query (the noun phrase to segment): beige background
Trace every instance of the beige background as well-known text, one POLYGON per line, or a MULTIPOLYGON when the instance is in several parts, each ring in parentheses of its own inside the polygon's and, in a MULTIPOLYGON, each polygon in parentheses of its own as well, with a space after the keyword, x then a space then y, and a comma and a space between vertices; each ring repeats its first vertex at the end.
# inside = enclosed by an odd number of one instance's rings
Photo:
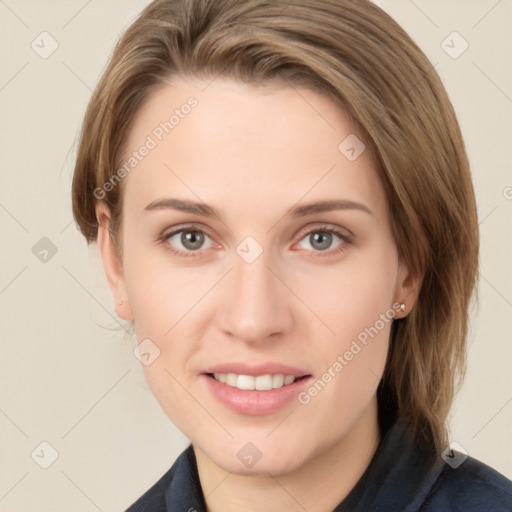
MULTIPOLYGON (((120 334, 95 249, 89 250, 72 223, 69 194, 76 139, 84 109, 117 38, 147 2, 142 0, 62 0, 58 1, 0 0, 0 142, 1 146, 0 233, 2 244, 0 263, 1 366, 0 379, 0 511, 122 511, 163 474, 188 442, 166 419, 146 385, 140 364, 131 352, 132 341, 120 334), (51 240, 58 252, 42 263, 45 246, 35 246, 43 236, 51 240), (40 53, 51 49, 52 37, 58 44, 57 50, 45 60, 31 47, 32 40, 40 53), (45 470, 39 465, 51 462, 51 449, 39 443, 46 441, 59 453, 54 463, 45 470), (45 30, 51 36, 38 36, 45 30)), ((480 306, 473 312, 467 381, 452 411, 452 437, 472 455, 512 478, 512 351, 511 336, 512 280, 511 259, 512 175, 510 165, 512 122, 511 32, 512 0, 382 0, 377 2, 403 25, 437 67, 457 110, 471 159, 478 202, 482 240, 480 306), (441 42, 456 30, 470 46, 457 58, 451 58, 463 48, 464 41, 455 35, 446 40, 453 56, 446 54, 441 42)))

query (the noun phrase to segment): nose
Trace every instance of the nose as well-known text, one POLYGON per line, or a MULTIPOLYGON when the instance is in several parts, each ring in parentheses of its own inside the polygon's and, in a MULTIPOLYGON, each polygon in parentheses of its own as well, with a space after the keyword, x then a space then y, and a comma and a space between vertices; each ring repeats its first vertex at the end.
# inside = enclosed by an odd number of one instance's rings
POLYGON ((217 310, 217 321, 223 332, 231 337, 251 344, 264 342, 270 338, 274 340, 290 331, 293 323, 292 303, 290 293, 277 277, 275 268, 269 269, 269 262, 264 253, 254 262, 249 264, 235 254, 236 261, 233 269, 226 278, 224 285, 225 293, 221 296, 222 303, 217 310))

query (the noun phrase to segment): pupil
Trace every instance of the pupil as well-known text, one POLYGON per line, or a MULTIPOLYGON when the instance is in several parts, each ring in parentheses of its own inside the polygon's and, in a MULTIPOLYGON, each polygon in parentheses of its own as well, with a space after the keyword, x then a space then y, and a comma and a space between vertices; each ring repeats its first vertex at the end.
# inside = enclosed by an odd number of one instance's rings
POLYGON ((198 249, 202 245, 204 237, 202 233, 196 232, 184 232, 181 237, 181 241, 186 248, 193 250, 198 249))
POLYGON ((312 237, 311 241, 311 245, 315 248, 322 250, 328 249, 331 244, 332 235, 329 233, 315 233, 310 236, 312 237))

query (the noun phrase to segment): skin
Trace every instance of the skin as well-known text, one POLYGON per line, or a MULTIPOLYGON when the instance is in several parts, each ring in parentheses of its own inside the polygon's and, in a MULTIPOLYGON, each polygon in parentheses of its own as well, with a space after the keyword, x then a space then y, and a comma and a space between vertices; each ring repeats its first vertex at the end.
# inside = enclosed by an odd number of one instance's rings
POLYGON ((134 119, 128 139, 127 154, 141 146, 149 133, 192 95, 199 103, 123 180, 122 260, 116 256, 108 231, 109 211, 101 201, 96 207, 100 226, 98 241, 118 316, 135 324, 138 341, 148 338, 160 349, 160 356, 144 369, 148 383, 165 413, 193 443, 204 493, 209 511, 252 510, 332 510, 347 494, 365 470, 379 442, 376 390, 385 365, 391 321, 306 405, 294 400, 272 414, 251 416, 232 411, 214 398, 199 374, 209 366, 228 361, 259 363, 271 361, 296 366, 318 379, 347 350, 360 332, 372 325, 397 302, 406 304, 406 314, 416 299, 417 279, 401 264, 391 230, 388 203, 367 150, 351 162, 337 148, 346 137, 357 132, 345 114, 327 98, 315 92, 281 84, 249 85, 218 79, 211 83, 182 79, 153 94, 134 119), (147 205, 165 197, 205 202, 219 210, 220 219, 168 209, 145 211, 147 205), (344 199, 365 205, 372 213, 356 209, 335 210, 292 219, 286 212, 292 207, 316 201, 344 199), (180 235, 165 239, 165 235, 184 224, 207 234, 203 246, 194 251, 180 242, 180 235), (264 250, 250 265, 236 253, 236 247, 250 234, 264 250), (351 241, 335 235, 325 251, 311 241, 310 230, 321 233, 326 224, 337 229, 351 241), (251 469, 242 464, 236 453, 249 441, 261 451, 262 457, 251 469), (182 257, 170 251, 170 247, 196 256, 182 257))

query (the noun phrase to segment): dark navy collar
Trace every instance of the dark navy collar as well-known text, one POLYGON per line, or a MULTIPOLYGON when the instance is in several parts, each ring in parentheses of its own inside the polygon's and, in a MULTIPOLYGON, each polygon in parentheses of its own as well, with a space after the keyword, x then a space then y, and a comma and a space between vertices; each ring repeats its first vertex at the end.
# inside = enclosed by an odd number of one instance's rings
POLYGON ((165 493, 166 512, 206 512, 206 507, 199 478, 196 460, 192 445, 189 445, 187 449, 182 453, 176 461, 173 467, 177 465, 175 475, 165 493))
POLYGON ((385 512, 393 511, 408 512, 417 511, 425 501, 433 486, 445 466, 444 460, 422 450, 416 441, 411 431, 402 420, 398 420, 384 435, 367 469, 358 482, 343 501, 336 507, 335 512, 369 511, 376 512, 380 511, 385 512))

